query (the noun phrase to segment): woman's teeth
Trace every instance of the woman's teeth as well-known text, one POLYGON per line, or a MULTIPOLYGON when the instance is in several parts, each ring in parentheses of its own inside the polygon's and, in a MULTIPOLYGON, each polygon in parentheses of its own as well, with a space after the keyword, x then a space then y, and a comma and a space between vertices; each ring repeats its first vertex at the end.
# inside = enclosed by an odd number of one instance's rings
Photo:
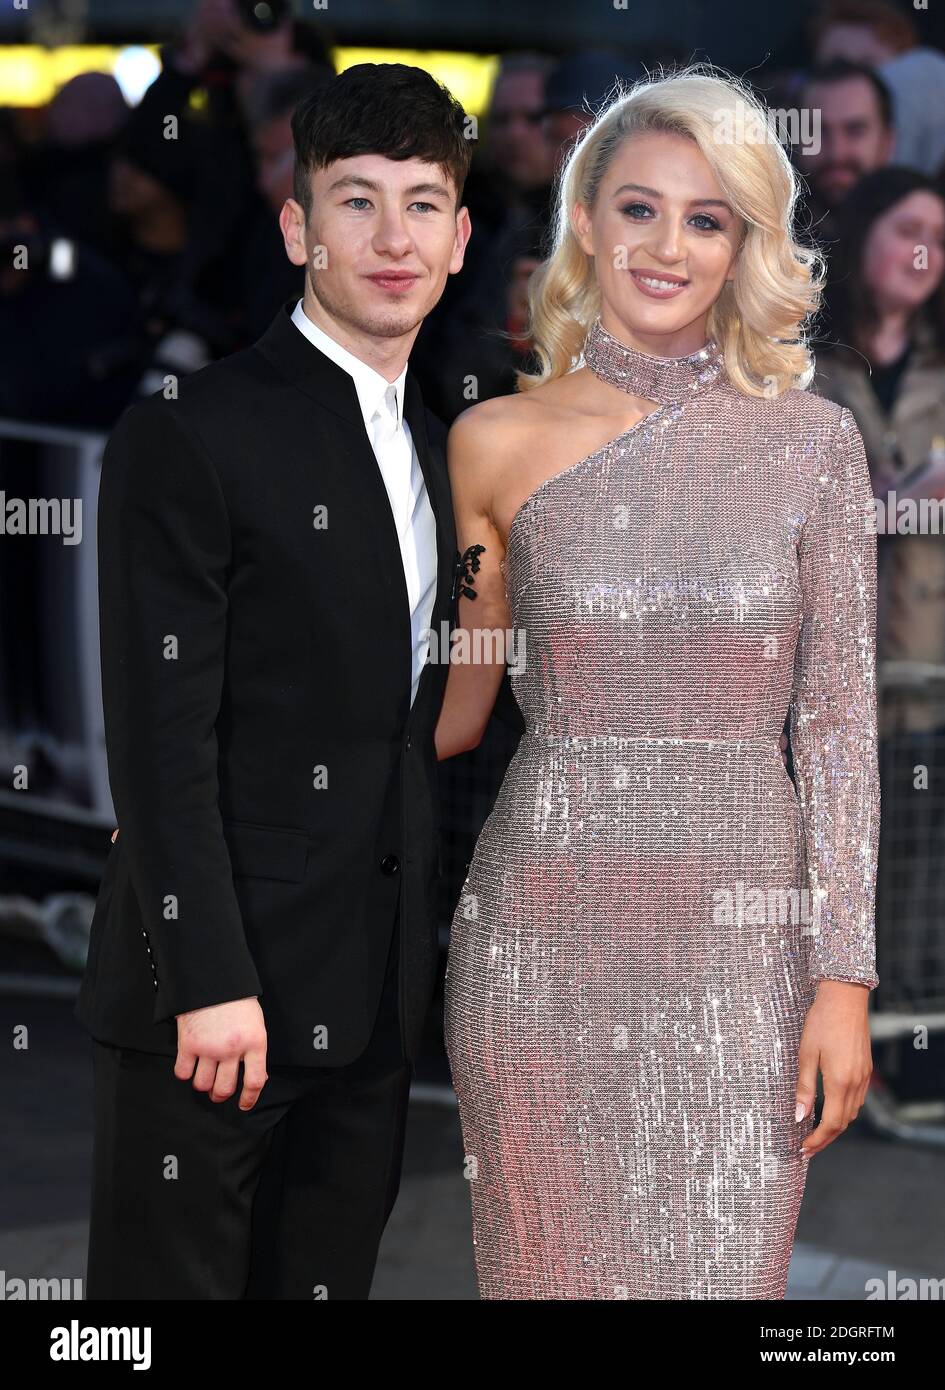
POLYGON ((656 279, 640 275, 638 278, 645 284, 650 287, 657 289, 672 289, 681 287, 680 282, 656 279))

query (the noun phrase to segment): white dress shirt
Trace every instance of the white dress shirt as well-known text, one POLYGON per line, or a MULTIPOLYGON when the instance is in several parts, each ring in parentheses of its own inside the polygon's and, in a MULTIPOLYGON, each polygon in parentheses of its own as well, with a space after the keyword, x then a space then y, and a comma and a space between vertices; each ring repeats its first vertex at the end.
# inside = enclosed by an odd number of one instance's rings
POLYGON ((437 568, 436 524, 417 453, 403 411, 407 366, 393 383, 349 352, 305 315, 300 298, 291 319, 308 340, 353 378, 364 422, 386 488, 399 540, 410 608, 412 657, 411 662, 412 678, 410 702, 414 702, 428 648, 428 639, 436 590, 437 568))

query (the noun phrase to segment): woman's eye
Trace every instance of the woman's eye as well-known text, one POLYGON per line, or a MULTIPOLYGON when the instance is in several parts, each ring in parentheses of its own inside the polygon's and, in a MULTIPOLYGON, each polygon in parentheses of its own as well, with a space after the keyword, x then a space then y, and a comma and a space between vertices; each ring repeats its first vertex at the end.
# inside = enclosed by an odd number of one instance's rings
MULTIPOLYGON (((654 210, 647 203, 632 203, 624 206, 621 211, 638 220, 648 220, 654 210)), ((692 221, 698 225, 698 229, 710 231, 720 230, 720 224, 715 218, 708 214, 696 214, 692 221)))
POLYGON ((696 214, 692 221, 697 221, 703 224, 700 228, 702 230, 720 230, 720 224, 715 218, 708 214, 696 214))

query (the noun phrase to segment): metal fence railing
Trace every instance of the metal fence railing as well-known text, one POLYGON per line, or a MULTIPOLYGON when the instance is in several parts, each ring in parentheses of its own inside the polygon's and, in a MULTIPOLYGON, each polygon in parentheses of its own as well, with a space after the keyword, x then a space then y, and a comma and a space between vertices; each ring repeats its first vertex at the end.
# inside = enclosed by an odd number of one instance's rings
POLYGON ((877 967, 880 979, 870 1020, 876 1072, 865 1110, 876 1127, 887 1135, 945 1146, 945 667, 920 662, 884 662, 879 667, 879 759, 881 802, 881 826, 876 899, 877 967))
POLYGON ((881 1010, 945 1014, 945 667, 898 662, 881 665, 879 673, 880 735, 881 840, 877 881, 877 946, 881 1010))

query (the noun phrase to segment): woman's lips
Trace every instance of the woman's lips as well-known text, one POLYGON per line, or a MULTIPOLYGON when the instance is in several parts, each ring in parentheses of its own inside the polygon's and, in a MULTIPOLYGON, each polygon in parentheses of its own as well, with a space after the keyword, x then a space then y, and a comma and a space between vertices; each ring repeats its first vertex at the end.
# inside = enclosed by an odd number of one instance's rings
MULTIPOLYGON (((642 275, 639 271, 631 271, 630 275, 638 289, 647 296, 660 299, 666 299, 675 297, 688 287, 688 281, 681 283, 674 283, 668 288, 661 288, 654 284, 646 284, 642 275)), ((646 279, 652 281, 660 281, 662 277, 646 275, 646 279)))

